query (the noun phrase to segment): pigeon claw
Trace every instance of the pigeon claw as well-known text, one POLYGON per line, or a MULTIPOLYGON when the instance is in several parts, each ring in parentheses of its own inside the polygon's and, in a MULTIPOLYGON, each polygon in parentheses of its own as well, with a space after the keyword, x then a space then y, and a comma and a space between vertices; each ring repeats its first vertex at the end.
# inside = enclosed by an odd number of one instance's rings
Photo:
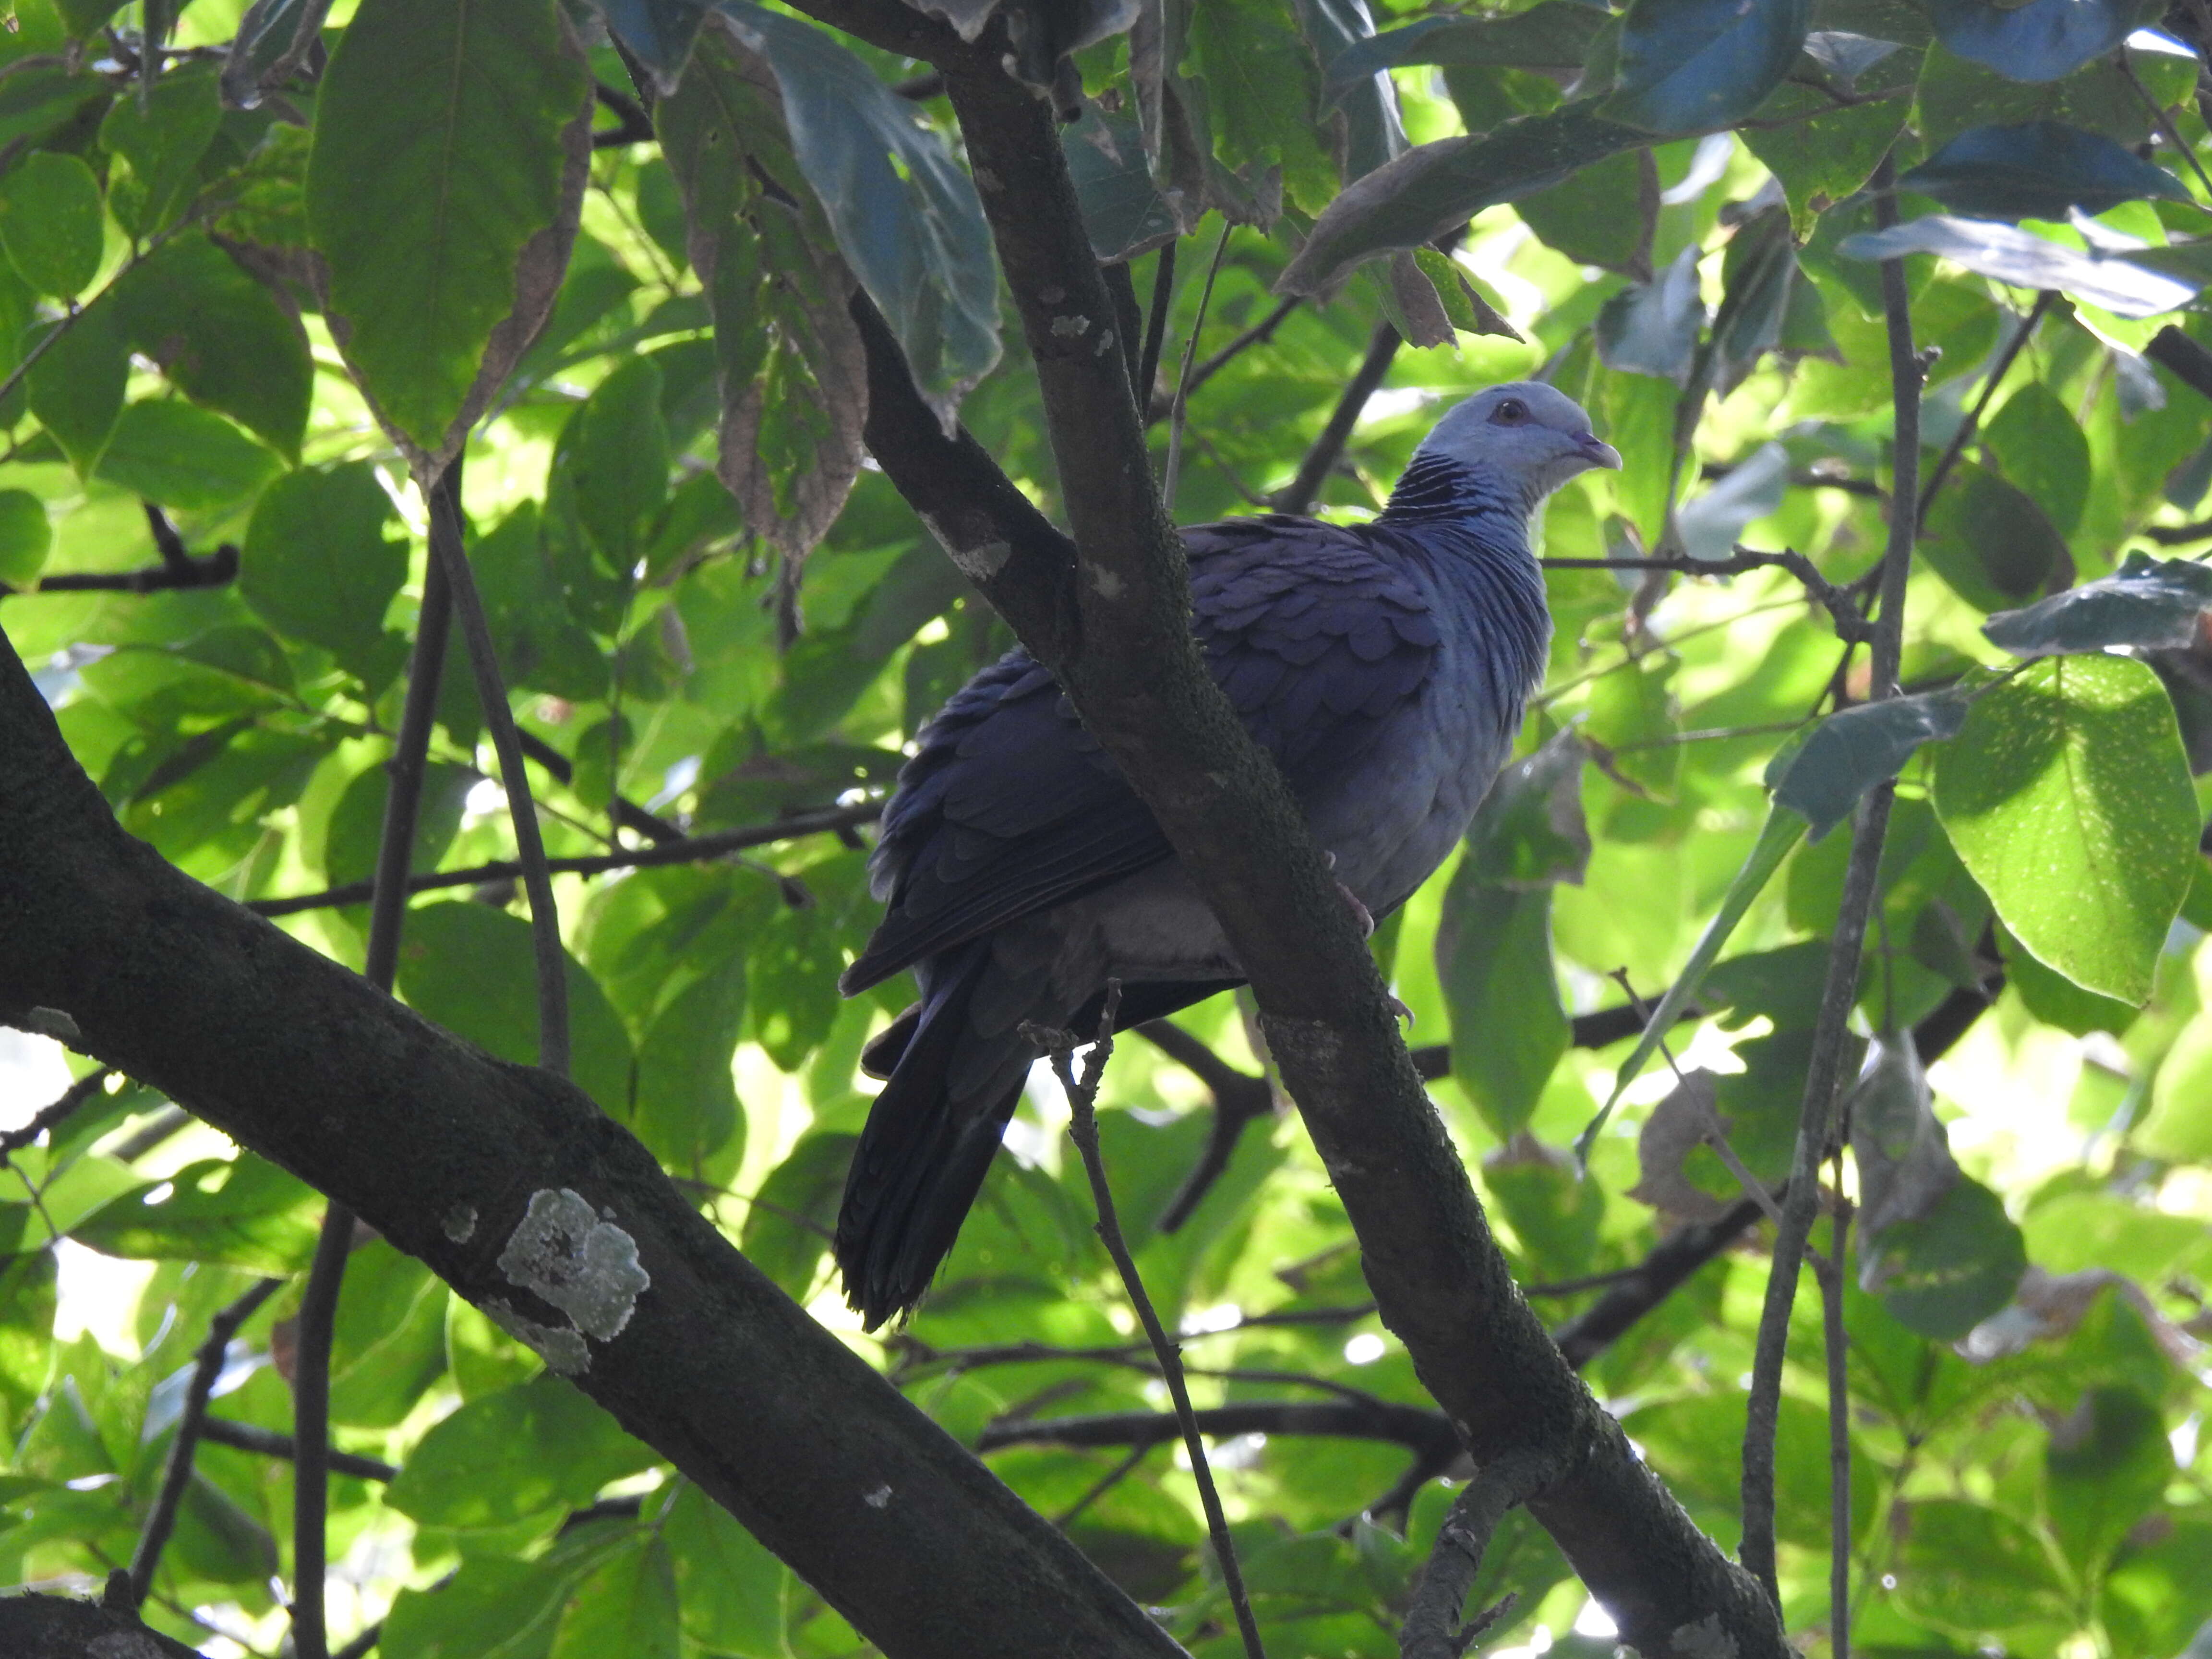
POLYGON ((1340 881, 1337 884, 1338 892, 1351 911, 1363 939, 1370 939, 1375 931, 1376 924, 1373 916, 1361 900, 1347 885, 1340 881))

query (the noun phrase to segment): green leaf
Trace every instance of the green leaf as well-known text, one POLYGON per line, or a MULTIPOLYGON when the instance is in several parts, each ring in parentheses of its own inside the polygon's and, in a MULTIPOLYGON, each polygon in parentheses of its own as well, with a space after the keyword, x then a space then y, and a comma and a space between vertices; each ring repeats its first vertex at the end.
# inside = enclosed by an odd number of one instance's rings
POLYGON ((774 68, 798 165, 828 216, 840 249, 898 337, 921 392, 944 419, 1000 356, 997 279, 989 232, 973 181, 955 164, 939 137, 915 120, 912 108, 833 36, 805 21, 733 0, 719 0, 720 9, 774 68))
POLYGON ((177 234, 125 274, 115 285, 114 301, 132 349, 156 363, 174 386, 198 404, 232 417, 296 464, 311 399, 314 372, 304 331, 269 290, 202 233, 177 234))
MULTIPOLYGON (((400 993, 416 1010, 502 1059, 522 1065, 537 1062, 538 1024, 534 970, 528 922, 505 911, 465 902, 448 902, 414 908, 408 915, 397 979, 400 993)), ((571 1026, 572 1069, 574 1082, 609 1112, 621 1113, 630 1100, 632 1053, 629 1036, 592 975, 564 952, 571 1026)))
MULTIPOLYGON (((322 848, 325 875, 334 884, 367 879, 374 873, 389 792, 390 775, 384 763, 370 765, 355 775, 331 813, 322 848)), ((410 864, 410 870, 434 870, 459 829, 468 793, 483 778, 472 767, 434 761, 426 769, 410 864)))
POLYGON ((1607 117, 1669 136, 1730 126, 1756 108, 1788 74, 1805 40, 1809 0, 1766 0, 1766 3, 1743 5, 1736 0, 1635 0, 1623 21, 1616 88, 1602 106, 1607 117))
POLYGON ((598 9, 605 15, 609 28, 637 58, 652 70, 664 94, 672 91, 678 82, 708 9, 703 0, 599 0, 598 9))
POLYGON ((1859 799, 1875 785, 1894 777, 1923 744, 1955 738, 1967 720, 1967 700, 1953 691, 1942 691, 1857 705, 1822 720, 1789 757, 1785 769, 1772 782, 1775 804, 1802 814, 1810 825, 1810 840, 1816 842, 1850 814, 1859 799))
POLYGON ((2088 1389, 2074 1409, 2052 1425, 2045 1460, 2046 1504, 2050 1527, 2070 1563, 2087 1582, 2094 1582, 2136 1523, 2160 1501, 2176 1469, 2165 1422, 2155 1403, 2130 1387, 2106 1386, 2088 1389))
POLYGON ((447 1369, 446 1320, 448 1291, 425 1266, 380 1239, 352 1251, 343 1282, 331 1360, 331 1412, 333 1421, 369 1428, 396 1428, 447 1369))
POLYGON ((1322 99, 1323 111, 1334 107, 1352 90, 1388 69, 1412 64, 1493 66, 1572 75, 1583 68, 1592 46, 1608 20, 1601 9, 1574 0, 1542 0, 1528 10, 1498 17, 1437 15, 1369 37, 1349 46, 1328 61, 1322 99))
POLYGON ((667 499, 670 461, 668 432, 660 410, 663 375, 653 358, 641 356, 618 367, 573 416, 562 444, 562 457, 573 481, 579 518, 613 568, 627 571, 635 562, 635 547, 647 522, 667 499))
MULTIPOLYGON (((1396 89, 1388 75, 1377 74, 1345 89, 1336 106, 1341 112, 1341 124, 1327 121, 1324 112, 1314 120, 1317 130, 1329 143, 1340 179, 1348 183, 1403 153, 1407 146, 1396 89)), ((1374 37, 1375 25, 1365 0, 1292 0, 1297 29, 1315 62, 1324 64, 1334 62, 1348 49, 1374 37)), ((1314 107, 1310 90, 1307 107, 1314 107)), ((1301 85, 1311 86, 1302 74, 1301 85)))
POLYGON ((168 225, 188 198, 201 160, 215 137, 222 119, 217 64, 203 61, 176 65, 142 88, 143 96, 117 99, 100 125, 102 147, 127 162, 131 176, 128 189, 111 179, 109 196, 121 206, 118 216, 135 236, 148 236, 168 225))
POLYGON ((648 1532, 639 1535, 603 1563, 577 1587, 556 1632, 551 1659, 593 1659, 617 1653, 644 1659, 677 1659, 680 1645, 677 1583, 668 1544, 648 1532))
POLYGON ((258 501, 246 536, 239 580, 240 590, 253 609, 281 632, 327 648, 341 665, 380 690, 397 670, 383 618, 406 578, 407 544, 387 535, 395 517, 392 505, 368 462, 350 462, 326 470, 305 470, 276 481, 258 501))
POLYGON ((727 1513, 687 1481, 670 1507, 661 1534, 673 1557, 684 1632, 707 1650, 739 1659, 785 1659, 786 1606, 796 1586, 789 1570, 727 1513))
POLYGON ((2063 538, 2038 502, 2025 491, 1974 463, 1961 461, 1928 516, 1919 549, 1922 556, 1962 599, 1986 613, 2016 605, 2041 590, 2067 555, 2063 538))
POLYGON ((99 299, 60 323, 35 323, 24 338, 24 349, 33 349, 51 329, 61 331, 24 377, 31 408, 82 478, 90 476, 124 407, 124 386, 131 377, 131 350, 117 307, 99 299))
MULTIPOLYGON (((684 85, 655 110, 664 152, 686 200, 691 264, 702 278, 713 313, 723 412, 719 471, 756 532, 769 538, 789 557, 803 556, 842 512, 860 465, 866 359, 845 301, 852 280, 834 249, 824 209, 803 175, 781 117, 773 73, 719 28, 702 33, 684 85)), ((919 284, 908 308, 924 303, 919 284)))
POLYGON ((402 1589, 394 1601, 376 1647, 380 1659, 544 1659, 550 1648, 556 1621, 571 1589, 607 1546, 585 1554, 557 1550, 533 1561, 483 1554, 468 1555, 450 1578, 428 1589, 402 1589))
POLYGON ((2084 988, 2140 1005, 2149 994, 2156 955, 2187 891, 2197 859, 2197 816, 2171 702, 2154 675, 2142 664, 2109 657, 2076 657, 2040 661, 1978 697, 1959 738, 1937 753, 1934 803, 1953 844, 2010 930, 2036 957, 2084 988))
POLYGON ((1453 1046, 1453 1075, 1465 1086, 1489 1127, 1504 1140, 1525 1126, 1571 1038, 1552 960, 1549 890, 1522 890, 1482 884, 1470 859, 1463 861, 1445 896, 1436 943, 1437 969, 1457 1038, 1453 1046))
POLYGON ((2066 404, 2043 381, 2032 381, 2014 392, 1985 428, 1986 440, 2008 477, 2041 507, 2060 538, 2071 536, 2079 526, 2091 489, 2091 455, 2089 444, 2066 404))
POLYGON ((1653 281, 1631 285, 1609 297, 1596 319, 1595 338, 1599 354, 1607 368, 1674 380, 1678 386, 1686 380, 1706 316, 1696 272, 1700 251, 1694 244, 1686 247, 1653 281))
POLYGON ((2069 1600, 2034 1533, 2001 1510, 1959 1498, 1916 1500, 1905 1507, 1899 1522, 1904 1541, 1897 1559, 1895 1597, 1906 1613, 1933 1626, 1971 1638, 2030 1625, 2072 1628, 2069 1600))
POLYGON ((1647 277, 1656 194, 1645 189, 1645 165, 1639 155, 1624 151, 1584 167, 1563 183, 1522 198, 1516 211, 1542 241, 1578 263, 1594 264, 1639 277, 1647 277))
POLYGON ((1899 176, 1899 187, 1933 198, 1959 212, 1978 219, 2063 218, 2069 206, 2096 215, 2123 202, 2149 198, 2189 202, 2192 199, 2179 179, 2105 137, 2056 122, 2040 121, 2010 126, 1978 126, 1958 135, 1931 157, 1899 176))
POLYGON ((1173 240, 1185 229, 1175 203, 1164 195, 1146 161, 1139 125, 1133 119, 1103 115, 1095 103, 1086 102, 1080 119, 1062 128, 1062 144, 1093 251, 1103 264, 1127 260, 1173 240))
MULTIPOLYGON (((333 332, 386 421, 423 452, 439 453, 492 388, 479 383, 495 329, 511 317, 520 319, 534 286, 550 303, 568 238, 561 230, 572 194, 563 131, 588 118, 589 76, 554 0, 479 0, 463 7, 438 0, 368 0, 346 30, 320 84, 307 182, 307 210, 313 246, 328 264, 328 313, 333 332)), ((510 362, 539 319, 532 314, 507 344, 510 362)))
POLYGON ((1718 909, 1692 951, 1686 964, 1650 1015, 1638 1043, 1619 1071, 1611 1097, 1574 1144, 1577 1156, 1586 1164, 1590 1148, 1624 1091, 1656 1051, 1684 1009, 1695 1000, 1698 989, 1730 934, 1804 832, 1807 824, 1800 814, 1778 805, 1771 809, 1757 842, 1729 884, 1718 909))
POLYGON ((167 1181, 149 1182, 110 1201, 70 1231, 78 1242, 105 1255, 136 1260, 180 1260, 240 1267, 264 1273, 288 1273, 305 1267, 313 1251, 323 1200, 301 1182, 252 1153, 241 1152, 234 1161, 208 1159, 191 1164, 167 1181))
POLYGON ((538 1517, 551 1518, 590 1503, 605 1484, 652 1466, 654 1453, 624 1432, 599 1407, 561 1378, 548 1376, 469 1402, 428 1429, 386 1491, 391 1506, 422 1524, 466 1529, 494 1528, 538 1517))
POLYGON ((2019 82, 2043 82, 2056 79, 2118 45, 2137 26, 2145 9, 2132 0, 2025 0, 2025 3, 2006 4, 2000 0, 1923 0, 1924 8, 1947 48, 2019 82))
MULTIPOLYGON (((1942 1126, 1934 1115, 1932 1096, 1911 1036, 1893 1032, 1876 1036, 1864 1070, 1849 1092, 1844 1114, 1860 1182, 1860 1222, 1863 1238, 1880 1250, 1881 1234, 1895 1223, 1922 1219, 1936 1208, 1960 1176, 1942 1126)), ((1874 1291, 1877 1258, 1863 1250, 1863 1288, 1874 1291)))
POLYGON ((0 184, 0 241, 15 270, 36 293, 64 300, 73 299, 91 282, 100 265, 103 247, 104 216, 100 188, 89 167, 76 155, 42 150, 29 154, 0 184))
POLYGON ((852 1133, 816 1131, 805 1134, 763 1184, 744 1224, 741 1247, 745 1256, 796 1300, 808 1296, 836 1222, 842 1191, 858 1137, 852 1133))
POLYGON ((2139 550, 2130 552, 2114 574, 2082 585, 2027 608, 1993 615, 1983 628, 1990 641, 2020 656, 2100 652, 2121 647, 2148 650, 2188 648, 2197 637, 2203 612, 2212 606, 2212 568, 2187 559, 2158 560, 2139 550))
POLYGON ((2095 258, 2015 227, 1935 214, 1879 231, 1857 233, 1842 240, 1837 252, 1850 259, 1876 261, 1916 253, 1933 253, 2002 283, 2030 289, 2058 289, 2127 319, 2147 317, 2182 305, 2203 285, 2204 278, 2158 272, 2118 258, 2095 258))
POLYGON ((52 541, 52 529, 45 501, 25 489, 0 489, 0 582, 20 586, 33 581, 43 566, 52 541))
POLYGON ((1571 729, 1560 732, 1529 757, 1506 768, 1492 785, 1468 830, 1462 870, 1480 884, 1528 890, 1541 889, 1561 880, 1580 884, 1588 866, 1592 844, 1582 804, 1581 787, 1586 747, 1571 729))
POLYGON ((1564 181, 1582 167, 1650 143, 1649 133, 1599 117, 1585 101, 1548 113, 1506 122, 1482 137, 1455 137, 1420 145, 1348 186, 1318 216, 1312 234, 1275 283, 1279 292, 1314 297, 1335 288, 1355 264, 1377 253, 1415 248, 1462 224, 1486 207, 1516 200, 1564 181))
MULTIPOLYGON (((2078 1036, 2100 1030, 2118 1034, 2126 1030, 2137 1017, 2138 1010, 2129 1003, 2086 990, 2044 964, 2006 933, 2002 947, 2007 986, 2018 994, 2021 1004, 2036 1019, 2078 1036)), ((2182 1049, 2179 1042, 2157 1073, 2156 1087, 2163 1089, 2182 1049)))
POLYGON ((540 516, 533 503, 526 501, 471 548, 470 556, 509 688, 526 688, 577 701, 591 701, 605 696, 608 682, 607 658, 572 608, 571 586, 550 556, 540 516))
MULTIPOLYGON (((1904 99, 1886 99, 1768 127, 1748 125, 1738 131, 1738 137, 1784 186, 1795 232, 1801 239, 1808 234, 1819 215, 1860 190, 1898 136, 1907 112, 1904 99)), ((1875 79, 1887 82, 1888 76, 1877 70, 1859 90, 1873 91, 1875 79)), ((1909 56, 1903 68, 1909 79, 1913 61, 1909 56)))
POLYGON ((732 1056, 742 1034, 746 1000, 746 981, 741 963, 732 963, 699 978, 668 1002, 639 1045, 633 1129, 665 1166, 697 1180, 732 1174, 744 1151, 744 1119, 732 1080, 732 1056))
POLYGON ((98 476, 149 501, 182 511, 202 511, 230 505, 254 494, 281 469, 277 458, 222 417, 179 399, 158 398, 131 404, 121 412, 100 459, 98 476))
POLYGON ((94 100, 111 95, 106 81, 88 70, 70 69, 62 63, 34 60, 14 62, 0 77, 0 143, 36 141, 47 136, 94 100))
POLYGON ((1892 1316, 1910 1329, 1938 1340, 1954 1341, 2009 1303, 2027 1263, 2020 1230, 2006 1214, 2002 1200, 1979 1182, 1960 1174, 1923 1215, 1898 1220, 1860 1241, 1862 1287, 1880 1294, 1892 1316))
POLYGON ((1231 167, 1279 167, 1285 198, 1306 213, 1319 213, 1334 195, 1338 182, 1321 141, 1313 114, 1319 82, 1313 58, 1296 33, 1287 28, 1281 0, 1220 0, 1189 9, 1188 27, 1190 58, 1183 71, 1203 81, 1218 156, 1231 167))

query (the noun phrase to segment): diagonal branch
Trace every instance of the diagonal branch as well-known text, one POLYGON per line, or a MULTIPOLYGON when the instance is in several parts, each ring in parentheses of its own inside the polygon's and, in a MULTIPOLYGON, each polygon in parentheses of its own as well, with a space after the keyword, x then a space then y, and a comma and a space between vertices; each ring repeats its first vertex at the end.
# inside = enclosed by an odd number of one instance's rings
MULTIPOLYGON (((800 9, 871 40, 927 57, 942 70, 1036 369, 1075 551, 1072 581, 1047 587, 1050 605, 1000 605, 1155 816, 1249 971, 1269 1048, 1346 1207, 1382 1312, 1480 1463, 1520 1446, 1554 1451, 1565 1474, 1532 1508, 1632 1644, 1663 1652, 1679 1631, 1701 1625, 1747 1659, 1781 1659, 1785 1637, 1760 1590, 1694 1528, 1574 1375, 1514 1288, 1508 1267, 1401 1039, 1387 990, 1279 773, 1252 742, 1200 660, 1191 634, 1184 550, 1156 494, 1125 370, 1104 340, 1114 311, 1091 250, 1050 111, 987 58, 1003 46, 996 21, 969 49, 893 0, 804 0, 800 9)), ((917 476, 870 434, 891 480, 933 521, 962 503, 942 479, 917 476)), ((939 532, 964 570, 995 581, 1017 567, 1012 544, 939 532)))
POLYGON ((15 651, 0 647, 0 1020, 21 1020, 33 1006, 67 1012, 81 1050, 148 1084, 351 1209, 477 1305, 498 1312, 570 1372, 575 1383, 720 1502, 892 1659, 1170 1658, 1180 1650, 1140 1608, 852 1352, 784 1295, 693 1209, 644 1146, 572 1085, 537 1069, 504 1064, 442 1031, 343 968, 182 873, 125 831, 72 755, 15 651), (522 1225, 532 1203, 561 1205, 565 1193, 591 1209, 592 1248, 634 1258, 647 1287, 621 1295, 624 1320, 608 1339, 584 1334, 555 1302, 570 1263, 522 1225))

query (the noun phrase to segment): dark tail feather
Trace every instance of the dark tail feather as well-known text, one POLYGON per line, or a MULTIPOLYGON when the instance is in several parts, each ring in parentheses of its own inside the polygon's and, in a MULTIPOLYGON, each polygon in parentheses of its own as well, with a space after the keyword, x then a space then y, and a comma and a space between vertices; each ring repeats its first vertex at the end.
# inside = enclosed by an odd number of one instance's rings
POLYGON ((924 1000, 898 1023, 908 1029, 889 1079, 871 1109, 848 1176, 835 1243, 848 1301, 870 1329, 915 1307, 956 1240, 1019 1098, 1032 1049, 1018 1037, 981 1040, 968 1029, 968 1003, 988 961, 989 941, 978 940, 924 963, 924 1000))

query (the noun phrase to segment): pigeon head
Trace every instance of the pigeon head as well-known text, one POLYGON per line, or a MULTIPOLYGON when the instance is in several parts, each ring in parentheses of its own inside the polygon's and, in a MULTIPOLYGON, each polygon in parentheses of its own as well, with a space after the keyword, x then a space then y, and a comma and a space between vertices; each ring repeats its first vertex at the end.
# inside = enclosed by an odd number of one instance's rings
POLYGON ((1618 469, 1622 462, 1617 451, 1594 435, 1589 416, 1577 403, 1553 387, 1537 382, 1514 382, 1491 387, 1461 403, 1444 415, 1417 451, 1407 474, 1454 472, 1481 493, 1503 495, 1528 512, 1560 485, 1590 467, 1618 469))

